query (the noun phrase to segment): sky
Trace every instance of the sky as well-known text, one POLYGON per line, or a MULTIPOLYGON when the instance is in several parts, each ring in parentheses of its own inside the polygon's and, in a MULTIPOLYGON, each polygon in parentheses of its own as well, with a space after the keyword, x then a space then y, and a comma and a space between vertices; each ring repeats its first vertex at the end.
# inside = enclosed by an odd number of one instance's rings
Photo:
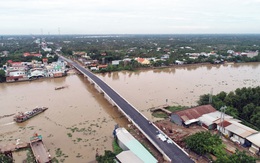
POLYGON ((260 0, 0 0, 0 35, 17 34, 22 34, 26 35, 31 34, 120 34, 231 34, 236 33, 243 34, 260 33, 260 0))

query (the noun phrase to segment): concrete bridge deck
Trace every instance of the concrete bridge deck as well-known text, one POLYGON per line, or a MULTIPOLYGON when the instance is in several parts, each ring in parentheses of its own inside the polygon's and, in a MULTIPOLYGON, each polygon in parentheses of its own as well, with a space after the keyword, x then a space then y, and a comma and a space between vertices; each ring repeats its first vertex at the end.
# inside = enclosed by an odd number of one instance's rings
POLYGON ((169 138, 156 126, 152 123, 133 106, 125 99, 121 96, 114 90, 99 78, 88 70, 81 66, 77 63, 66 58, 62 56, 60 56, 60 58, 66 61, 73 66, 79 71, 86 76, 91 83, 94 83, 96 89, 100 92, 104 93, 105 98, 113 105, 117 106, 121 112, 125 115, 127 119, 133 123, 146 137, 161 153, 164 157, 167 160, 171 162, 182 163, 191 163, 193 162, 185 151, 177 145, 174 141, 169 138), (165 136, 165 137, 167 141, 163 141, 157 137, 159 134, 165 136))

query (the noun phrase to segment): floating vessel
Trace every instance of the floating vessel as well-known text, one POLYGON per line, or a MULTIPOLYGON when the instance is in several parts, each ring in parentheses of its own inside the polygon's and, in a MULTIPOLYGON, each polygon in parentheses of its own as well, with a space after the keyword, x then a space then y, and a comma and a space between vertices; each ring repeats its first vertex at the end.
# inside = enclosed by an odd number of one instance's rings
POLYGON ((14 117, 14 121, 18 123, 20 123, 26 121, 26 120, 31 118, 38 114, 43 112, 49 108, 46 107, 37 107, 31 111, 24 112, 20 112, 16 115, 14 117))
POLYGON ((38 133, 34 134, 34 136, 30 138, 30 144, 33 154, 35 157, 36 162, 39 163, 51 163, 51 156, 47 150, 42 140, 42 136, 37 134, 38 133))
POLYGON ((67 86, 61 86, 59 87, 55 87, 55 90, 58 90, 63 89, 69 87, 67 86))

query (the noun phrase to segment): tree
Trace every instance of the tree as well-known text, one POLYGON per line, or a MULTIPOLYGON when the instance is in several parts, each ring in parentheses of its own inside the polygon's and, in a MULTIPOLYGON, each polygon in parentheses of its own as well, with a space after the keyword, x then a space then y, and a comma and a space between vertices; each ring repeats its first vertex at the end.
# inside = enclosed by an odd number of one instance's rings
POLYGON ((212 135, 210 132, 206 131, 204 132, 200 132, 192 135, 188 137, 184 140, 188 148, 192 150, 196 153, 200 155, 203 155, 207 153, 211 153, 216 154, 220 153, 221 150, 222 152, 223 146, 222 141, 218 135, 212 135))
POLYGON ((111 151, 107 150, 105 150, 105 152, 104 156, 100 155, 101 156, 96 156, 96 161, 98 161, 98 163, 113 163, 115 158, 115 154, 111 151))
POLYGON ((235 154, 229 155, 225 154, 221 156, 219 156, 215 162, 216 163, 224 163, 222 162, 229 163, 255 163, 256 161, 257 160, 253 157, 248 155, 246 155, 245 151, 242 151, 242 152, 238 150, 236 150, 235 154))
POLYGON ((0 154, 0 162, 3 163, 12 163, 13 162, 12 158, 9 157, 3 154, 0 154))
POLYGON ((200 105, 202 105, 209 104, 209 100, 210 96, 209 94, 203 94, 205 95, 201 95, 198 102, 196 102, 200 105))
POLYGON ((3 82, 5 82, 6 81, 5 72, 4 70, 0 70, 0 83, 3 82))

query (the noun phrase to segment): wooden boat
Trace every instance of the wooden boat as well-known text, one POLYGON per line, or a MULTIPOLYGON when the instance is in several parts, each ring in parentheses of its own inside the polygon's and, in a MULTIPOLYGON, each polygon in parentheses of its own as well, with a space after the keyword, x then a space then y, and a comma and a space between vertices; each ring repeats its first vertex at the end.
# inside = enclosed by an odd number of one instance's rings
POLYGON ((63 89, 69 86, 61 86, 59 87, 55 87, 55 90, 58 90, 63 89))

